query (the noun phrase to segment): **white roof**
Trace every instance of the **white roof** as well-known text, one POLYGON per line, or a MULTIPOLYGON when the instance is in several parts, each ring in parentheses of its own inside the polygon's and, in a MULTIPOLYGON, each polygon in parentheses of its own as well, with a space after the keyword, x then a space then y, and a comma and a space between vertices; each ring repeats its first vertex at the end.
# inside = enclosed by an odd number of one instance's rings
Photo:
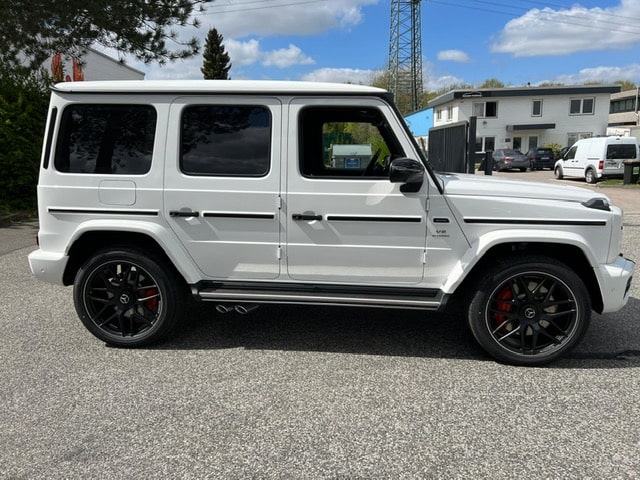
POLYGON ((370 156, 372 152, 371 145, 367 144, 337 144, 332 146, 332 154, 336 156, 345 156, 349 155, 362 156, 370 156))
POLYGON ((117 93, 122 92, 156 93, 171 92, 229 92, 250 93, 254 92, 269 93, 283 92, 292 93, 322 93, 377 94, 384 93, 386 90, 368 86, 348 84, 316 82, 270 81, 254 80, 133 80, 129 81, 89 81, 57 83, 54 87, 55 91, 66 92, 100 92, 104 93, 113 92, 117 93))

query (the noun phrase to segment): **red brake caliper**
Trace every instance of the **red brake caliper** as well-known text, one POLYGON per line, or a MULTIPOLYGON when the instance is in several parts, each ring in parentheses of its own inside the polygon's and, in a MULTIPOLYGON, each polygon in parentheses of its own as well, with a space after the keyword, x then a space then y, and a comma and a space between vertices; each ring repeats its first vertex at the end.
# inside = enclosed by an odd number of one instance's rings
POLYGON ((154 312, 158 309, 159 300, 157 296, 158 292, 157 288, 150 288, 142 291, 141 294, 142 298, 153 297, 145 301, 145 304, 148 309, 154 312))
MULTIPOLYGON (((500 312, 511 312, 513 309, 513 305, 510 301, 513 299, 513 295, 510 286, 505 286, 498 294, 496 304, 496 310, 500 312)), ((505 316, 500 313, 495 313, 496 327, 505 321, 505 316)), ((506 331, 508 323, 500 330, 506 331)))

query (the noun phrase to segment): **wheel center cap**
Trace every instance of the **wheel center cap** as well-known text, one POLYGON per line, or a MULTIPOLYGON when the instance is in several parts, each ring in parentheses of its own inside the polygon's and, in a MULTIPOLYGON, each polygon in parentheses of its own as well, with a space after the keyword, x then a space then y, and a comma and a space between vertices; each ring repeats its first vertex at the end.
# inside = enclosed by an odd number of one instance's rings
POLYGON ((122 293, 119 298, 120 303, 124 305, 126 305, 130 303, 131 299, 130 295, 127 293, 122 293))
POLYGON ((523 315, 526 319, 531 320, 537 315, 537 312, 535 308, 531 306, 527 306, 529 307, 525 307, 523 311, 523 315))

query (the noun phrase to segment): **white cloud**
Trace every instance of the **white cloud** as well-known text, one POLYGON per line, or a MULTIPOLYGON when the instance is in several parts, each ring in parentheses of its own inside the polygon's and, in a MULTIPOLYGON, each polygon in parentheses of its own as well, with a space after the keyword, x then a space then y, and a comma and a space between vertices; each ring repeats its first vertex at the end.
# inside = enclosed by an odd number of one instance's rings
POLYGON ((245 42, 239 41, 232 39, 225 39, 223 43, 232 63, 232 66, 241 66, 254 64, 259 60, 262 55, 259 42, 255 39, 251 39, 245 42))
POLYGON ((311 0, 295 3, 288 0, 271 0, 268 5, 251 0, 239 0, 232 3, 213 2, 207 6, 204 14, 198 17, 202 22, 202 27, 199 31, 195 31, 195 35, 203 38, 208 30, 209 26, 213 26, 226 37, 237 38, 248 36, 293 35, 314 35, 335 28, 347 29, 362 22, 362 7, 378 3, 379 0, 311 0))
POLYGON ((302 77, 302 81, 328 82, 341 83, 363 84, 366 85, 370 84, 374 76, 379 73, 374 70, 367 70, 344 68, 322 68, 309 73, 302 77))
POLYGON ((531 10, 522 16, 507 23, 492 46, 492 52, 510 53, 516 57, 526 57, 548 55, 564 55, 577 52, 613 49, 627 49, 640 42, 640 29, 634 19, 640 17, 640 0, 622 0, 618 6, 609 8, 587 8, 576 5, 570 9, 556 10, 549 8, 531 10))
POLYGON ((635 83, 640 76, 640 64, 631 64, 624 66, 602 66, 582 69, 577 73, 560 75, 550 81, 570 85, 582 84, 592 82, 612 83, 619 80, 634 82, 635 83))
MULTIPOLYGON (((310 36, 336 29, 347 29, 362 22, 363 18, 362 7, 379 3, 380 0, 308 0, 296 3, 285 0, 271 0, 268 4, 251 0, 238 0, 233 2, 214 2, 208 5, 204 13, 196 15, 201 24, 200 28, 188 27, 180 29, 179 36, 183 39, 194 37, 198 38, 202 47, 209 29, 215 27, 224 38, 223 43, 230 56, 232 65, 230 73, 231 78, 239 78, 243 76, 242 67, 257 64, 284 69, 296 65, 309 65, 315 63, 314 59, 303 53, 297 45, 291 45, 287 48, 264 52, 258 39, 268 37, 285 37, 291 35, 310 36)), ((202 78, 200 71, 202 61, 201 56, 197 55, 186 61, 181 61, 162 67, 155 64, 144 65, 127 57, 128 62, 134 67, 146 72, 146 79, 177 79, 202 78)))
POLYGON ((444 50, 437 53, 437 59, 441 61, 450 61, 462 63, 469 63, 470 59, 467 53, 459 50, 444 50))
POLYGON ((296 65, 305 65, 314 64, 315 62, 312 58, 302 53, 302 50, 298 47, 292 44, 290 44, 288 48, 275 50, 264 54, 262 64, 265 66, 275 66, 279 68, 287 68, 296 65))

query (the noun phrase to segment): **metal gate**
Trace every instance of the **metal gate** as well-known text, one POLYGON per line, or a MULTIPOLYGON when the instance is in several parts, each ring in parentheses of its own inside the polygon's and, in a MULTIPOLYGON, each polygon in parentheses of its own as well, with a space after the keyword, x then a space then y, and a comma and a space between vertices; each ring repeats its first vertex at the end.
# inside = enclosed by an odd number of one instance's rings
POLYGON ((471 117, 470 122, 464 121, 444 126, 431 128, 429 131, 429 136, 428 140, 429 144, 428 150, 429 160, 436 171, 446 172, 471 173, 474 171, 475 158, 476 117, 471 117))

